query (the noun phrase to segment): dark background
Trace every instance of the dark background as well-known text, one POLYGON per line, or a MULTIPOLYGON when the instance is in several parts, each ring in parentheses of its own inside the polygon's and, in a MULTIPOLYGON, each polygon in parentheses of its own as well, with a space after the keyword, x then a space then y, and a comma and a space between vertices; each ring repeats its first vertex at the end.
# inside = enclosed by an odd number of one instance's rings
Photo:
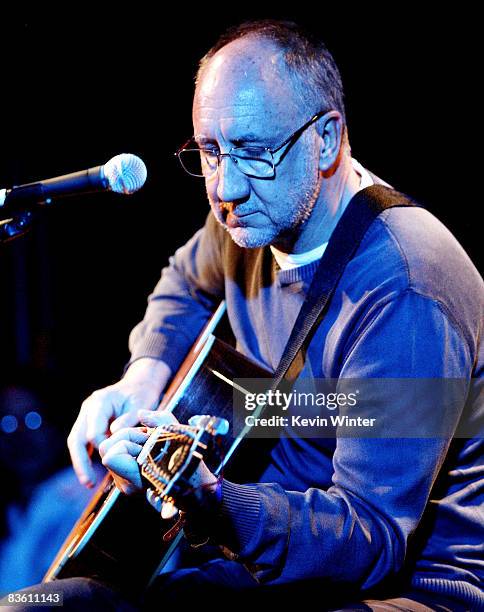
POLYGON ((470 197, 472 184, 466 143, 472 142, 473 120, 469 109, 470 91, 474 72, 470 64, 474 53, 468 28, 473 16, 441 12, 425 18, 417 11, 353 12, 348 7, 297 12, 199 9, 195 11, 182 4, 169 15, 159 9, 146 10, 140 4, 131 6, 128 14, 99 16, 99 10, 72 11, 72 15, 29 14, 2 19, 0 188, 98 165, 119 152, 133 152, 144 158, 150 175, 144 189, 130 198, 104 194, 66 200, 42 214, 26 237, 0 247, 0 374, 4 384, 26 376, 47 388, 51 414, 66 433, 79 410, 81 400, 95 389, 117 380, 128 357, 127 342, 128 332, 143 315, 146 299, 170 253, 200 226, 208 210, 202 182, 184 175, 172 153, 191 133, 191 99, 196 63, 226 26, 253 17, 293 18, 322 33, 339 66, 345 83, 349 132, 354 156, 375 173, 422 202, 449 226, 473 258, 477 260, 477 200, 470 197))

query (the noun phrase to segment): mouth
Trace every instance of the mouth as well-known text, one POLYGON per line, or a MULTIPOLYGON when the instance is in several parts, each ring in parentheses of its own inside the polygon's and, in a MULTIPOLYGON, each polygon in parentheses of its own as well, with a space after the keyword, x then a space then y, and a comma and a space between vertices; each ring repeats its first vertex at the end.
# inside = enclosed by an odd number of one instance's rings
POLYGON ((227 204, 219 206, 221 211, 224 223, 230 228, 244 227, 247 225, 246 218, 253 214, 256 211, 247 211, 247 212, 239 210, 232 205, 225 205, 227 204))
POLYGON ((255 213, 249 213, 242 215, 237 215, 233 213, 228 213, 225 220, 226 224, 229 228, 246 227, 248 224, 247 218, 251 216, 251 215, 255 213))

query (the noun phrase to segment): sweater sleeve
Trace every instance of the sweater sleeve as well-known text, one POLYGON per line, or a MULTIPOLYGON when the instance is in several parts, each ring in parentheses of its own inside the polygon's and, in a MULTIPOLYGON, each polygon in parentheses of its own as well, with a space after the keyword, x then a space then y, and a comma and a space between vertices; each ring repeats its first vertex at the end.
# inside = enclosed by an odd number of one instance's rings
POLYGON ((183 247, 179 248, 169 260, 169 265, 162 270, 161 277, 153 292, 148 299, 148 304, 143 320, 132 330, 129 340, 131 355, 130 363, 142 357, 149 357, 165 361, 174 373, 178 368, 206 322, 224 296, 224 286, 222 260, 223 229, 219 228, 215 219, 210 212, 203 228, 198 231, 183 247))
MULTIPOLYGON (((229 482, 223 485, 222 511, 227 525, 225 535, 227 545, 240 554, 241 559, 255 568, 255 575, 261 581, 276 583, 323 577, 339 583, 350 583, 362 589, 372 587, 402 568, 409 538, 418 526, 434 482, 448 449, 448 438, 338 438, 333 459, 332 486, 326 490, 311 488, 304 492, 287 491, 277 484, 240 485, 229 482)), ((472 362, 468 349, 459 332, 437 302, 409 289, 378 308, 345 352, 341 378, 470 378, 472 362)), ((403 400, 390 406, 392 418, 398 419, 400 413, 413 409, 415 400, 403 400)), ((453 419, 456 425, 465 403, 465 390, 455 405, 453 419)), ((432 405, 432 398, 426 397, 421 400, 430 404, 424 409, 439 410, 439 405, 432 405)))

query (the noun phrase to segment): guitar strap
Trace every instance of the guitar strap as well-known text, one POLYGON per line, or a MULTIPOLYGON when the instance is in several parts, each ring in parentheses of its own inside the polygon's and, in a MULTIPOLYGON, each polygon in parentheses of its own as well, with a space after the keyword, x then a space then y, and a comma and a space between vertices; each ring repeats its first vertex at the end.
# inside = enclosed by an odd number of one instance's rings
POLYGON ((283 379, 293 384, 304 366, 306 352, 313 335, 327 312, 329 304, 347 264, 353 258, 370 226, 380 213, 389 208, 414 206, 417 204, 407 196, 384 185, 372 185, 356 193, 350 201, 334 230, 318 267, 315 272, 306 297, 300 310, 279 364, 275 371, 271 388, 275 391, 283 379))

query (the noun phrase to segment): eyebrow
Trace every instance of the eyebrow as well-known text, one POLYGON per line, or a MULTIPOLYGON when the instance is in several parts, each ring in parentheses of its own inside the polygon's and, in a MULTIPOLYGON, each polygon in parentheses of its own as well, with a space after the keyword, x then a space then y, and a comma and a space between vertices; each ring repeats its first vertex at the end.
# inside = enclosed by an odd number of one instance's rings
POLYGON ((232 140, 233 144, 237 146, 238 144, 253 143, 264 144, 265 146, 270 139, 266 137, 261 137, 253 133, 248 133, 243 136, 232 140))
MULTIPOLYGON (((266 137, 262 137, 254 133, 248 133, 230 141, 236 146, 240 146, 247 143, 257 143, 268 147, 268 141, 271 145, 271 138, 266 137)), ((213 144, 217 144, 215 140, 210 138, 206 138, 202 136, 198 137, 194 136, 194 140, 200 145, 213 144)))

